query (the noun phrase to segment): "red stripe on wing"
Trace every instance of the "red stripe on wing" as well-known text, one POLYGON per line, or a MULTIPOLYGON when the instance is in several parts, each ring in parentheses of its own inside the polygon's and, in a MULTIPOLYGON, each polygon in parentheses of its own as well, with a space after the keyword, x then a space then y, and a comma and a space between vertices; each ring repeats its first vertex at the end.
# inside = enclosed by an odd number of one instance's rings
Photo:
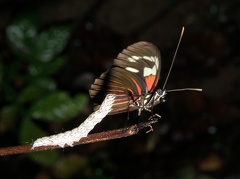
POLYGON ((150 75, 146 77, 145 76, 145 81, 147 88, 148 92, 152 92, 154 90, 155 86, 156 82, 155 84, 156 76, 154 75, 150 75))

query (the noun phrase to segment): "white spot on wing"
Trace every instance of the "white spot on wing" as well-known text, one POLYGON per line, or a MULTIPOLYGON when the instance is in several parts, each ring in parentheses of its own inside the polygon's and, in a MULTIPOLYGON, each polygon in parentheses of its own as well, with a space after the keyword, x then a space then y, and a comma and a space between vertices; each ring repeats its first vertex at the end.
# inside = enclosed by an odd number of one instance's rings
POLYGON ((142 57, 136 56, 130 56, 132 57, 128 57, 128 60, 131 62, 136 62, 136 60, 138 60, 142 57))
POLYGON ((140 70, 130 67, 126 67, 125 69, 129 71, 134 73, 138 73, 139 71, 140 70))
POLYGON ((143 59, 153 62, 155 62, 155 64, 157 67, 158 70, 159 62, 158 57, 154 56, 143 56, 143 59))
MULTIPOLYGON (((138 62, 136 61, 142 58, 151 62, 154 62, 155 65, 152 68, 146 67, 143 69, 143 75, 144 77, 152 75, 156 75, 157 73, 157 71, 159 67, 159 62, 158 57, 154 56, 146 56, 140 57, 142 56, 138 56, 132 55, 134 56, 128 57, 128 60, 131 62, 138 62)), ((138 73, 139 71, 138 69, 131 67, 126 67, 125 69, 129 71, 134 73, 138 73)))
POLYGON ((132 56, 133 59, 138 60, 140 60, 138 59, 142 57, 137 56, 132 56))
POLYGON ((159 62, 158 57, 154 56, 143 56, 144 59, 155 63, 155 64, 152 68, 146 67, 143 69, 143 75, 144 77, 152 75, 156 75, 157 73, 157 71, 159 67, 159 62))
POLYGON ((157 66, 153 66, 153 68, 151 68, 145 67, 143 71, 143 75, 144 77, 152 75, 156 75, 157 73, 157 66))
POLYGON ((143 57, 145 60, 154 61, 150 58, 152 57, 146 56, 143 56, 143 57))
POLYGON ((128 60, 131 62, 136 62, 136 60, 132 59, 134 58, 128 57, 128 60))

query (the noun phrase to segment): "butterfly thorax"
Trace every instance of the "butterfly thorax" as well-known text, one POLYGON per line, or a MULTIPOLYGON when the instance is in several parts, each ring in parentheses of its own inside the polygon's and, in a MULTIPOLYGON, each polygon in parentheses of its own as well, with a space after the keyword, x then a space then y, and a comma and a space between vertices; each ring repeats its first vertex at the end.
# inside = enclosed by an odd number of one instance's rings
POLYGON ((134 107, 138 109, 138 115, 141 115, 141 112, 144 110, 151 112, 153 107, 161 102, 165 102, 166 90, 162 91, 163 90, 159 89, 154 92, 156 93, 147 93, 138 97, 136 100, 131 103, 130 102, 130 107, 134 107))

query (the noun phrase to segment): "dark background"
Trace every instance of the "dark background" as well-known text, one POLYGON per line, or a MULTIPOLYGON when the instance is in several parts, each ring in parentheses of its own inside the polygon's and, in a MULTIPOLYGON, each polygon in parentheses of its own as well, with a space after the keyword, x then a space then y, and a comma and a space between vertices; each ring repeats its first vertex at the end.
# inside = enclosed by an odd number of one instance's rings
MULTIPOLYGON (((155 107, 154 111, 163 116, 158 124, 153 125, 154 131, 147 134, 143 131, 132 137, 62 149, 57 149, 58 153, 54 161, 49 164, 38 162, 38 152, 33 158, 26 154, 0 157, 0 178, 34 178, 38 179, 61 178, 197 178, 203 179, 224 178, 240 178, 240 167, 239 163, 240 151, 239 139, 240 129, 240 91, 240 56, 239 45, 240 5, 239 1, 208 0, 198 1, 176 1, 138 0, 104 1, 90 0, 86 1, 74 0, 62 1, 56 0, 35 2, 27 0, 11 1, 1 0, 0 5, 0 59, 5 72, 9 70, 8 65, 18 60, 10 47, 6 33, 6 28, 22 13, 34 12, 39 17, 38 26, 39 32, 44 31, 55 25, 69 24, 73 25, 68 41, 59 54, 66 57, 66 63, 52 76, 59 90, 64 90, 71 96, 82 94, 88 95, 88 90, 94 79, 111 66, 113 60, 122 49, 133 43, 140 41, 148 41, 153 43, 160 49, 162 60, 161 79, 159 83, 159 87, 163 86, 178 41, 182 26, 185 26, 185 33, 179 49, 175 63, 166 87, 168 89, 191 87, 202 88, 204 92, 184 92, 170 93, 166 102, 155 107)), ((49 122, 32 120, 37 126, 42 128, 50 134, 62 132, 78 126, 92 111, 92 103, 88 97, 87 102, 81 111, 70 120, 63 122, 54 121, 49 122)), ((19 145, 19 134, 22 117, 14 115, 14 121, 0 131, 1 147, 19 145)), ((127 114, 120 114, 113 116, 109 116, 100 124, 95 127, 94 132, 124 127, 127 114)), ((1 90, 0 106, 2 110, 12 103, 5 98, 5 93, 1 90)), ((19 87, 18 78, 12 86, 20 91, 24 85, 19 87)), ((1 111, 0 125, 7 125, 1 111)), ((140 120, 146 120, 149 113, 142 115, 140 120)), ((1 84, 6 83, 3 72, 1 84)), ((27 74, 26 69, 19 72, 27 74)), ((132 118, 138 114, 133 112, 132 118)))

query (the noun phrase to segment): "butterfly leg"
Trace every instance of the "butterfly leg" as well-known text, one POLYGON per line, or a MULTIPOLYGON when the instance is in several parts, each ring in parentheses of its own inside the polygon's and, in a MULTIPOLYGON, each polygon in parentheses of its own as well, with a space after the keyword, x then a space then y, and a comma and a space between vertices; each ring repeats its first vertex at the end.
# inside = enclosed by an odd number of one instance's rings
MULTIPOLYGON (((151 121, 155 121, 153 122, 157 121, 159 121, 157 120, 161 118, 162 117, 158 114, 155 114, 151 116, 148 120, 151 121)), ((150 123, 148 126, 150 128, 146 133, 152 132, 153 130, 152 126, 151 125, 150 123)))
POLYGON ((161 116, 160 115, 155 113, 155 114, 150 116, 148 119, 149 120, 157 120, 161 118, 161 116))
POLYGON ((153 131, 153 127, 150 125, 147 126, 150 128, 148 131, 145 132, 148 133, 153 131))

